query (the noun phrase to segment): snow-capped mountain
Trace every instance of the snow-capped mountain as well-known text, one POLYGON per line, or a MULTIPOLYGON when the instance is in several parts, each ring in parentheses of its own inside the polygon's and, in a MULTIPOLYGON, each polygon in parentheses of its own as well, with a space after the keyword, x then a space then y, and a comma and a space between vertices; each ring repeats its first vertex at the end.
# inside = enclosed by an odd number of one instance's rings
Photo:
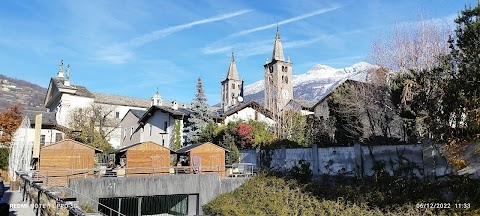
MULTIPOLYGON (((377 67, 365 62, 360 62, 348 67, 337 69, 329 66, 318 64, 304 74, 297 75, 293 75, 293 82, 294 98, 311 101, 316 101, 320 100, 331 92, 335 88, 341 84, 347 79, 365 82, 368 82, 368 70, 377 67)), ((249 101, 253 100, 263 104, 264 96, 264 80, 260 80, 249 85, 245 86, 244 92, 246 101, 249 101)))

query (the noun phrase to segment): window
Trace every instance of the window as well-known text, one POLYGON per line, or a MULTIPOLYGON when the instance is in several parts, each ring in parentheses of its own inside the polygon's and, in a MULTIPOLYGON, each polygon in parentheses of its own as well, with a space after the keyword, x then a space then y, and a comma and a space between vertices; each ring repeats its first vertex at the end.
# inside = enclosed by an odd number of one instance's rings
POLYGON ((134 128, 132 125, 131 130, 130 136, 133 136, 134 128))
POLYGON ((40 140, 40 144, 43 145, 45 144, 45 138, 46 136, 45 135, 41 135, 40 140))
POLYGON ((56 133, 55 138, 55 142, 58 142, 62 140, 63 139, 62 134, 63 133, 56 133))
POLYGON ((235 89, 235 84, 232 84, 232 89, 235 89))
POLYGON ((162 145, 166 144, 165 143, 165 139, 162 139, 162 145))
POLYGON ((123 137, 125 140, 126 137, 126 132, 127 134, 126 129, 125 127, 123 133, 123 137))
POLYGON ((285 83, 288 84, 288 77, 285 77, 285 83))
POLYGON ((151 124, 150 127, 149 135, 152 136, 152 129, 153 129, 151 124))
POLYGON ((164 131, 166 134, 167 130, 167 121, 165 121, 164 124, 164 131))
POLYGON ((118 118, 120 117, 120 113, 119 112, 115 112, 115 118, 119 119, 118 118))

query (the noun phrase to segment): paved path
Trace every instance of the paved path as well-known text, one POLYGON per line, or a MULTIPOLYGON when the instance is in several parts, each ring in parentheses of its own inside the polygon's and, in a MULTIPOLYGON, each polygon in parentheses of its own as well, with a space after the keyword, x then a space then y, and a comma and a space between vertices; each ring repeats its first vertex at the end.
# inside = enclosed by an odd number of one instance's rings
MULTIPOLYGON (((22 195, 19 190, 14 191, 10 191, 9 188, 8 184, 5 186, 7 190, 4 194, 3 199, 0 203, 8 203, 10 207, 10 212, 9 216, 16 216, 14 215, 21 216, 34 216, 33 205, 29 205, 28 202, 23 202, 22 199, 22 195)), ((0 212, 0 215, 3 215, 2 212, 0 212)))

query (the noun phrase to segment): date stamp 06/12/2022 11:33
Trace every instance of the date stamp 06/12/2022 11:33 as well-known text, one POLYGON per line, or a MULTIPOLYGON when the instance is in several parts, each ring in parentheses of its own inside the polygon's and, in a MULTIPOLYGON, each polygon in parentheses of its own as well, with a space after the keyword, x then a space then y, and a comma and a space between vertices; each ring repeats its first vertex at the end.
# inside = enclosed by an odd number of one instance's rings
POLYGON ((416 208, 425 208, 440 209, 457 208, 468 209, 471 207, 470 203, 416 203, 416 208))

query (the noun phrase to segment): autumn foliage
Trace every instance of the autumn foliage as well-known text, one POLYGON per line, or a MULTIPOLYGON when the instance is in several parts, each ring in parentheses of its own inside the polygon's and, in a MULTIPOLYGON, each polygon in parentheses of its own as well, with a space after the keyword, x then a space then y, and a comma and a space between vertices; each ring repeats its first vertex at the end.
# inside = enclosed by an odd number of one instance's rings
POLYGON ((22 121, 22 108, 18 105, 13 105, 4 111, 0 113, 0 135, 1 133, 0 140, 0 144, 2 144, 6 146, 9 146, 13 135, 21 123, 22 121))

